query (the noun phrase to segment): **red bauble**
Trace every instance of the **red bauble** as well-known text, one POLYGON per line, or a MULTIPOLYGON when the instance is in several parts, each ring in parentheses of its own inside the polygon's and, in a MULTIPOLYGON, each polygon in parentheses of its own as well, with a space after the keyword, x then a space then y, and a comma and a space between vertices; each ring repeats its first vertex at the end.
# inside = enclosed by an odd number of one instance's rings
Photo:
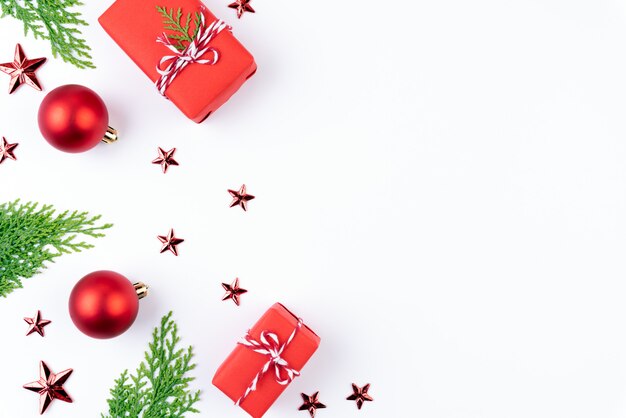
POLYGON ((49 92, 40 105, 38 116, 38 122, 41 133, 50 144, 59 150, 71 153, 77 153, 84 152, 96 146, 101 141, 114 142, 117 138, 113 129, 108 127, 109 117, 105 103, 95 92, 86 87, 78 85, 64 85, 49 92))
POLYGON ((147 287, 140 283, 134 285, 124 276, 112 271, 103 270, 91 273, 82 278, 74 287, 69 298, 69 311, 72 320, 79 330, 90 337, 103 339, 115 337, 125 332, 133 323, 137 317, 139 306, 139 299, 147 294, 147 287))

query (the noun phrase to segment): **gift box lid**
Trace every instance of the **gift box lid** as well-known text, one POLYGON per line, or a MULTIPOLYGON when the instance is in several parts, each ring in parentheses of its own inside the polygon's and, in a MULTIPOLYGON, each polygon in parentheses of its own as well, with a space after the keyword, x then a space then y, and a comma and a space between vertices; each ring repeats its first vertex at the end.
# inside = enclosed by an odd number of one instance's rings
MULTIPOLYGON (((227 28, 221 32, 210 42, 210 46, 219 52, 219 60, 213 65, 196 63, 188 65, 176 77, 166 91, 166 96, 188 117, 198 123, 229 99, 256 70, 256 65, 253 57, 227 28)), ((170 33, 166 30, 163 16, 157 11, 157 6, 176 12, 181 7, 183 22, 188 13, 203 12, 207 26, 218 19, 198 0, 116 0, 99 19, 100 24, 111 37, 152 81, 156 82, 160 76, 157 70, 157 66, 163 57, 174 53, 164 45, 157 42, 157 38, 165 32, 170 33)))
MULTIPOLYGON (((221 390, 235 402, 240 398, 258 373, 268 360, 267 356, 256 353, 250 348, 238 344, 228 357, 218 369, 213 379, 213 384, 221 390)), ((299 319, 282 304, 276 303, 267 311, 249 331, 251 337, 258 340, 263 330, 275 333, 281 343, 285 342, 297 326, 299 319)), ((258 382, 257 389, 249 394, 242 402, 240 406, 253 417, 259 418, 266 412, 286 387, 277 383, 274 372, 270 371, 258 382)), ((320 345, 320 337, 307 326, 303 324, 294 337, 292 341, 285 349, 281 357, 294 369, 300 371, 320 345)))

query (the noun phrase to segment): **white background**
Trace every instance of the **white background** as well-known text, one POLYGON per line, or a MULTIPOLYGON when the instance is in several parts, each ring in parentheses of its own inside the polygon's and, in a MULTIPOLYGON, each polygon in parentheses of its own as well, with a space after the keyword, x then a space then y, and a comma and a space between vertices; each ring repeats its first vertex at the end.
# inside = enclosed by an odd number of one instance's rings
MULTIPOLYGON (((39 360, 46 360, 54 371, 75 368, 66 386, 76 403, 54 402, 46 417, 93 418, 105 411, 108 391, 121 370, 138 366, 152 330, 164 313, 173 309, 185 344, 193 345, 197 354, 196 387, 202 389, 201 417, 246 417, 210 383, 214 372, 242 335, 271 304, 281 300, 323 337, 319 351, 266 417, 308 417, 298 410, 301 392, 321 391, 320 400, 328 405, 317 417, 416 417, 433 418, 624 417, 626 413, 626 263, 626 4, 617 0, 474 0, 387 2, 254 0, 257 13, 237 20, 227 2, 210 1, 208 7, 234 25, 234 33, 257 59, 259 71, 229 102, 200 126, 192 123, 167 102, 95 22, 111 1, 93 2, 82 9, 91 26, 85 29, 98 69, 82 71, 52 58, 37 72, 46 91, 66 83, 82 83, 98 91, 110 107, 111 123, 122 133, 120 142, 79 155, 64 154, 47 145, 38 132, 35 113, 44 95, 26 86, 7 96, 8 75, 0 77, 0 134, 17 143, 17 160, 0 165, 1 201, 23 198, 101 214, 116 226, 88 252, 65 256, 0 303, 0 416, 4 418, 37 417, 37 396, 20 387, 37 378, 39 360), (73 284, 86 273, 106 267, 150 284, 152 295, 142 302, 137 322, 125 335, 110 341, 94 341, 79 333, 68 318, 67 299, 73 284), (229 206, 228 190, 244 183, 256 197, 247 213, 229 206), (179 164, 164 175, 152 163, 157 147, 176 147, 179 164), (160 253, 157 237, 172 228, 184 239, 179 257, 160 253), (39 310, 52 322, 44 337, 26 336, 24 318, 39 310), (248 291, 239 308, 222 298, 221 284, 237 277, 248 291), (370 384, 374 400, 359 410, 347 400, 351 383, 370 384)), ((50 56, 47 43, 22 36, 20 24, 5 18, 0 25, 0 61, 10 61, 17 41, 30 57, 50 56)))

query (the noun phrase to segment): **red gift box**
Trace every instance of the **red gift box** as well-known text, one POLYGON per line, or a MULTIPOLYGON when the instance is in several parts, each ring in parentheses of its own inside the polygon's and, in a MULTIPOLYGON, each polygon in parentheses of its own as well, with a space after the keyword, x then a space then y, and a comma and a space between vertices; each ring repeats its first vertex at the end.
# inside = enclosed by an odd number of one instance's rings
POLYGON ((249 331, 245 338, 233 351, 218 369, 213 379, 213 384, 238 404, 254 418, 261 418, 285 389, 292 379, 297 375, 319 346, 320 338, 298 318, 281 304, 276 302, 249 331))
MULTIPOLYGON (((256 70, 256 65, 253 57, 237 40, 227 28, 216 34, 205 45, 199 44, 207 39, 194 38, 200 47, 196 49, 188 48, 184 51, 187 60, 195 53, 194 60, 206 61, 184 63, 185 59, 177 60, 177 54, 165 45, 156 40, 164 34, 170 35, 175 33, 167 29, 163 17, 157 10, 157 6, 173 10, 175 16, 178 9, 182 9, 182 21, 184 26, 187 14, 203 13, 205 28, 217 21, 216 17, 197 0, 117 0, 98 20, 105 30, 154 83, 162 77, 157 68, 159 64, 162 71, 171 64, 174 68, 182 63, 184 68, 176 74, 164 93, 186 116, 198 123, 202 121, 229 99, 256 70), (161 60, 167 56, 173 57, 162 64, 161 60)), ((192 24, 188 33, 193 36, 194 25, 192 24)))

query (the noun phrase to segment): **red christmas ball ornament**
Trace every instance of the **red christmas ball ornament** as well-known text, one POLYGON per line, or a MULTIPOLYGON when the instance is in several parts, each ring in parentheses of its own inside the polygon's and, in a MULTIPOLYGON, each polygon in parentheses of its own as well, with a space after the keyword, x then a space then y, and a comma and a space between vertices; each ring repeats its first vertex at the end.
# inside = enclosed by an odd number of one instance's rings
POLYGON ((105 103, 92 89, 79 85, 63 85, 49 92, 41 103, 38 114, 38 122, 40 130, 45 139, 54 147, 64 152, 75 153, 84 152, 94 147, 101 141, 108 143, 115 142, 117 138, 117 131, 108 126, 109 116, 105 103))
POLYGON ((84 277, 74 286, 69 299, 69 312, 72 320, 79 330, 90 337, 102 339, 112 338, 121 335, 131 326, 137 317, 139 306, 139 300, 147 295, 147 286, 142 283, 132 284, 124 275, 111 271, 103 270, 92 272, 84 277))

